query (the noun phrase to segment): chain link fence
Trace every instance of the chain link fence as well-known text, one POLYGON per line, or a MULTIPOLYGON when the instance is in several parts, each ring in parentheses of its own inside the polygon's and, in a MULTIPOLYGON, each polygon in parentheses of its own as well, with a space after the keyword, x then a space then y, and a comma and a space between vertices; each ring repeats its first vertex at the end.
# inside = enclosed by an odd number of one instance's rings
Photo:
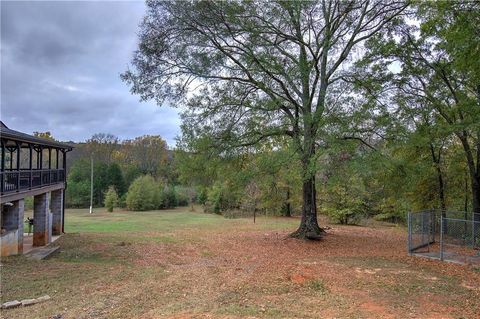
POLYGON ((429 210, 425 211, 415 212, 408 213, 408 254, 462 263, 469 263, 480 264, 480 214, 475 214, 470 212, 452 211, 429 210))

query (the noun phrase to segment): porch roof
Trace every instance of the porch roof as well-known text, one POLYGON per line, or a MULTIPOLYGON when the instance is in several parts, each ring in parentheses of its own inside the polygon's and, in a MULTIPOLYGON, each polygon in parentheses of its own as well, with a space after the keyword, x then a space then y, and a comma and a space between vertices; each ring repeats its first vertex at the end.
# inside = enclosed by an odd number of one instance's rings
POLYGON ((24 133, 10 129, 0 120, 0 138, 5 139, 22 142, 33 144, 41 146, 45 146, 62 149, 70 150, 74 147, 66 143, 56 142, 58 141, 51 140, 44 138, 38 137, 24 133))

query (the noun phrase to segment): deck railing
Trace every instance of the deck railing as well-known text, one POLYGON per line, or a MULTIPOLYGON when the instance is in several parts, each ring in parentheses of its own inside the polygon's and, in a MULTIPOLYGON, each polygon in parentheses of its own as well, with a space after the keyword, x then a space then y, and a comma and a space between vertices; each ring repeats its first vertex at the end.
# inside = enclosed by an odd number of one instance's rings
POLYGON ((0 172, 0 186, 2 194, 10 193, 42 187, 64 182, 65 180, 65 176, 64 169, 43 169, 41 170, 8 170, 0 172))

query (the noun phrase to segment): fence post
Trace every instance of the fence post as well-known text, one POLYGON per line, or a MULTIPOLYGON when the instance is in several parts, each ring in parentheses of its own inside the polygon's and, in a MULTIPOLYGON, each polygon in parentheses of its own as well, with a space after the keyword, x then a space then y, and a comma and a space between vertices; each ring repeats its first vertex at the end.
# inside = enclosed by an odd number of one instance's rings
MULTIPOLYGON (((475 222, 475 213, 473 210, 472 215, 472 249, 475 249, 475 235, 476 237, 475 230, 476 226, 477 226, 475 222)), ((466 221, 465 223, 467 223, 466 221)))
POLYGON ((411 221, 411 212, 408 212, 407 216, 408 232, 408 240, 407 238, 408 243, 407 244, 408 254, 411 255, 411 242, 412 238, 411 229, 412 228, 411 221))
POLYGON ((443 235, 444 231, 443 225, 444 221, 444 218, 441 214, 440 219, 441 219, 440 226, 440 260, 443 261, 444 259, 443 253, 444 249, 443 235))
POLYGON ((435 243, 436 225, 435 211, 433 210, 432 210, 430 218, 431 218, 431 226, 432 226, 431 230, 432 240, 432 244, 435 243))
POLYGON ((425 243, 425 212, 422 212, 421 215, 421 228, 422 238, 421 242, 423 246, 425 243))

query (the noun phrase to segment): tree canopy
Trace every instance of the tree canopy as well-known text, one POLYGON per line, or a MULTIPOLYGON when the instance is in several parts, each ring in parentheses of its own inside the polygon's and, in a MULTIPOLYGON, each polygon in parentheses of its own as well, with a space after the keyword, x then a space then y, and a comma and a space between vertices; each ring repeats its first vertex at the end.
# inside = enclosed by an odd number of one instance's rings
POLYGON ((339 109, 353 107, 345 102, 343 72, 361 52, 363 43, 399 17, 408 5, 403 1, 314 1, 310 2, 256 1, 223 1, 167 2, 147 1, 148 10, 140 29, 140 44, 132 62, 134 69, 126 71, 122 76, 131 86, 132 92, 144 99, 155 99, 160 105, 166 101, 187 106, 182 118, 191 135, 196 136, 209 133, 217 147, 228 148, 247 147, 284 136, 288 137, 300 161, 303 195, 302 221, 298 230, 292 236, 315 239, 320 237, 322 231, 318 225, 315 181, 317 148, 327 136, 333 118, 341 113, 339 109))

